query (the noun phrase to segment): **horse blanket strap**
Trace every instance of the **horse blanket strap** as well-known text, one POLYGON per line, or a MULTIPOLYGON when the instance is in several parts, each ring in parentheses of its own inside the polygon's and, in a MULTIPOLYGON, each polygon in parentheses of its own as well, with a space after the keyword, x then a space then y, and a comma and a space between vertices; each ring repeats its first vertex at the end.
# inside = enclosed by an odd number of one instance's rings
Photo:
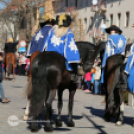
POLYGON ((47 36, 49 32, 52 27, 48 25, 45 26, 38 31, 34 36, 31 41, 28 47, 27 54, 27 56, 31 56, 31 54, 37 51, 41 51, 47 36))
POLYGON ((79 63, 80 61, 80 55, 77 47, 75 43, 74 36, 70 28, 68 31, 64 36, 57 38, 54 32, 55 29, 52 29, 49 33, 49 35, 48 35, 46 40, 43 46, 42 50, 43 52, 45 48, 46 51, 54 51, 59 53, 66 58, 68 64, 69 63, 79 63))

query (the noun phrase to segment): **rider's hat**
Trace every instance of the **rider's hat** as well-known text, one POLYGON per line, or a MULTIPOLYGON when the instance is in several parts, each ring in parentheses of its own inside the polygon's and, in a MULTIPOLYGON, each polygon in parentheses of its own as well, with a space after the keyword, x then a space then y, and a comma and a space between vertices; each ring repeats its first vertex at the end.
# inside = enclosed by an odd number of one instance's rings
POLYGON ((121 35, 122 31, 119 27, 115 26, 117 25, 114 25, 110 26, 108 29, 107 27, 105 31, 110 34, 110 31, 114 30, 115 31, 119 32, 121 35))
POLYGON ((42 27, 48 24, 51 24, 52 26, 56 24, 56 20, 51 18, 47 15, 45 15, 40 18, 39 19, 40 26, 42 27))
POLYGON ((66 14, 62 14, 62 15, 59 16, 59 14, 56 18, 56 22, 58 26, 69 27, 71 24, 72 20, 70 16, 66 14))
POLYGON ((10 42, 13 42, 13 39, 11 38, 10 37, 8 41, 10 42))

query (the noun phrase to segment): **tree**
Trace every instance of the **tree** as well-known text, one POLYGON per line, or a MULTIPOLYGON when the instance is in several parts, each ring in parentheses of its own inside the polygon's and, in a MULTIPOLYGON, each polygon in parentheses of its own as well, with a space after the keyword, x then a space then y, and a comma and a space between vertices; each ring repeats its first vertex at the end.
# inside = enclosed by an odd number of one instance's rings
MULTIPOLYGON (((35 32, 38 28, 38 26, 39 10, 38 12, 39 7, 43 6, 49 2, 51 1, 49 0, 0 0, 0 21, 4 26, 8 33, 13 39, 15 42, 19 37, 19 40, 23 39, 27 41, 28 42, 30 42, 32 37, 31 36, 32 31, 34 28, 35 32)), ((51 8, 45 12, 43 13, 48 13, 54 11, 56 11, 57 7, 59 9, 63 6, 57 6, 57 3, 60 3, 58 2, 63 0, 55 0, 52 5, 53 7, 55 4, 55 7, 51 8)), ((7 40, 6 32, 4 32, 2 33, 4 34, 0 33, 1 36, 5 35, 5 40, 7 40)))

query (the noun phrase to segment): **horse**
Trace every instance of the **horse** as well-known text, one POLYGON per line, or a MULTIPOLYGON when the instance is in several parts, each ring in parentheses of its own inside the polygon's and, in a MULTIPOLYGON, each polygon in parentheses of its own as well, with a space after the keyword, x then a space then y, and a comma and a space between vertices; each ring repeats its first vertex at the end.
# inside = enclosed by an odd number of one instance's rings
POLYGON ((4 61, 5 67, 4 65, 5 71, 5 80, 6 78, 6 70, 7 72, 7 82, 9 79, 9 75, 10 77, 11 72, 13 72, 13 82, 14 80, 15 71, 16 63, 16 57, 14 53, 9 53, 11 52, 7 53, 6 54, 4 61))
POLYGON ((128 92, 134 95, 132 92, 125 90, 127 89, 126 87, 124 91, 124 84, 122 85, 119 84, 120 76, 120 69, 123 64, 124 64, 123 62, 125 58, 125 56, 118 54, 112 56, 107 59, 106 64, 104 76, 104 79, 105 83, 104 83, 106 90, 106 109, 105 113, 104 118, 106 121, 110 121, 110 117, 115 117, 116 111, 117 113, 116 122, 116 126, 121 126, 123 123, 124 108, 124 104, 125 100, 126 92, 128 92))
MULTIPOLYGON (((64 89, 69 89, 69 98, 68 113, 68 117, 67 124, 70 128, 75 126, 75 124, 72 117, 73 112, 73 108, 74 96, 77 88, 76 83, 74 83, 71 79, 71 74, 66 68, 65 62, 65 58, 61 55, 56 52, 47 52, 43 51, 45 52, 40 52, 34 59, 32 63, 31 70, 32 78, 29 82, 26 89, 27 94, 27 98, 29 98, 27 105, 26 111, 25 112, 25 116, 29 116, 33 118, 31 119, 34 120, 31 125, 31 130, 34 131, 38 131, 38 122, 34 122, 36 121, 43 107, 45 101, 45 130, 51 132, 53 129, 51 122, 51 120, 52 112, 51 114, 52 103, 55 97, 57 90, 58 98, 58 106, 57 104, 58 110, 58 115, 56 121, 56 126, 61 128, 62 124, 61 116, 61 112, 63 105, 62 97, 64 89)), ((94 63, 94 61, 97 55, 101 50, 105 48, 105 43, 100 44, 102 45, 94 46, 93 44, 86 42, 76 42, 78 48, 80 53, 81 59, 83 64, 83 68, 85 72, 89 71, 92 67, 94 63)))

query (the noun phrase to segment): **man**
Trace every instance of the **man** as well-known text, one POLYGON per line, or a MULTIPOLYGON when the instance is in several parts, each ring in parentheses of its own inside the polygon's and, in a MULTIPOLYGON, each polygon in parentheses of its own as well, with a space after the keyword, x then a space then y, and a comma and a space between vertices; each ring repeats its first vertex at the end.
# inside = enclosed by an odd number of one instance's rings
POLYGON ((66 61, 66 65, 68 70, 72 71, 72 80, 77 81, 77 63, 80 63, 80 55, 76 45, 75 42, 73 33, 71 31, 70 27, 72 20, 70 16, 68 15, 63 14, 59 16, 58 15, 56 19, 57 25, 58 26, 56 26, 50 30, 49 34, 46 39, 46 40, 42 49, 42 51, 55 51, 59 53, 63 56, 65 57, 66 61))
MULTIPOLYGON (((102 63, 102 70, 101 83, 104 83, 104 71, 106 63, 107 58, 113 55, 118 54, 125 55, 125 50, 126 44, 127 42, 125 37, 123 37, 125 36, 121 34, 122 32, 119 27, 118 27, 114 25, 112 25, 112 26, 106 29, 106 32, 111 35, 109 37, 108 39, 104 55, 102 63)), ((126 66, 122 66, 121 69, 121 75, 120 79, 121 78, 119 83, 121 84, 125 84, 126 82, 126 75, 124 73, 124 67, 126 66)))
POLYGON ((41 29, 36 33, 32 39, 30 44, 28 48, 27 55, 27 57, 32 55, 33 53, 37 51, 41 51, 43 45, 49 32, 52 27, 53 26, 57 23, 56 22, 55 20, 50 18, 49 16, 45 15, 40 19, 40 25, 41 29))
POLYGON ((15 53, 15 48, 17 44, 18 46, 18 41, 13 43, 13 39, 11 38, 10 37, 8 43, 5 44, 5 48, 4 49, 6 53, 15 53))

